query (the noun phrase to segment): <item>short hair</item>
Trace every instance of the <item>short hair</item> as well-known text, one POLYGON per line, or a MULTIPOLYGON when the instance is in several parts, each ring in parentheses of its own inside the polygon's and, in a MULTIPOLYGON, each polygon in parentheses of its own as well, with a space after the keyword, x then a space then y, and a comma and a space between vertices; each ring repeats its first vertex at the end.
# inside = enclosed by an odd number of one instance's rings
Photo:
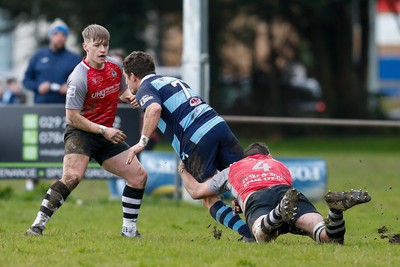
POLYGON ((99 41, 104 43, 108 43, 110 39, 110 35, 108 30, 104 27, 100 25, 96 24, 90 24, 92 25, 88 25, 82 32, 82 36, 84 40, 84 42, 95 41, 99 41))
POLYGON ((155 65, 153 57, 149 54, 141 51, 134 51, 131 53, 124 59, 123 64, 123 68, 126 74, 132 73, 139 77, 141 79, 147 75, 150 74, 155 74, 155 65))
POLYGON ((13 77, 12 78, 8 78, 6 81, 6 85, 8 86, 14 83, 17 83, 17 79, 13 77))
POLYGON ((246 157, 258 154, 269 155, 270 153, 269 148, 263 143, 256 142, 249 145, 244 151, 244 152, 243 156, 246 157))

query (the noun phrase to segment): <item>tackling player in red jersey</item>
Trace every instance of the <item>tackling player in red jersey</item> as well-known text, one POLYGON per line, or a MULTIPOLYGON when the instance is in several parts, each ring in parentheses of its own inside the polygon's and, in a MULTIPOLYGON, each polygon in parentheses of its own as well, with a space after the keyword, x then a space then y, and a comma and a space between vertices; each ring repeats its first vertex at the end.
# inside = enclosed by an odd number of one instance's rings
POLYGON ((253 143, 244 152, 244 158, 218 173, 203 183, 199 183, 185 168, 183 164, 179 165, 178 169, 181 174, 183 184, 193 199, 197 199, 220 194, 229 190, 236 199, 237 206, 234 211, 243 211, 248 225, 255 237, 257 242, 268 242, 277 238, 280 234, 291 233, 309 236, 319 243, 329 242, 343 244, 345 231, 345 221, 343 215, 344 211, 358 204, 369 202, 371 198, 368 193, 360 190, 353 190, 346 192, 328 192, 325 196, 325 200, 330 210, 326 221, 307 198, 301 193, 292 187, 292 179, 289 169, 282 163, 272 158, 268 148, 262 143, 253 143))
POLYGON ((104 169, 125 179, 127 183, 122 194, 123 218, 122 235, 129 237, 140 237, 136 224, 147 178, 147 173, 135 156, 131 165, 125 164, 129 147, 124 141, 127 136, 120 130, 113 127, 119 98, 137 107, 135 98, 127 88, 122 72, 122 67, 117 61, 107 56, 110 36, 108 30, 99 25, 94 24, 86 27, 82 33, 84 41, 83 48, 86 52, 86 56, 75 68, 69 77, 66 104, 66 116, 67 124, 64 137, 65 149, 62 178, 51 186, 45 197, 35 220, 31 227, 24 234, 28 236, 38 236, 42 235, 47 223, 56 210, 61 207, 68 196, 77 186, 83 178, 89 162, 91 158, 95 159, 104 169))

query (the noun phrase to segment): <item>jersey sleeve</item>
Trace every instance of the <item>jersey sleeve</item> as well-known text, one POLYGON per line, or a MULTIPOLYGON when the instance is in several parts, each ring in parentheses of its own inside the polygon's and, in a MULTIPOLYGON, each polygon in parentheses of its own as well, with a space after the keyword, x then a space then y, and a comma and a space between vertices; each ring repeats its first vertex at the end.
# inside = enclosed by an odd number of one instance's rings
POLYGON ((157 89, 150 83, 146 81, 145 83, 141 85, 136 97, 137 97, 139 105, 141 106, 142 110, 145 110, 150 104, 155 103, 162 105, 162 103, 161 98, 157 89))
POLYGON ((227 168, 213 176, 208 182, 209 189, 215 194, 218 195, 223 193, 229 190, 228 184, 228 180, 229 168, 227 168))
POLYGON ((73 71, 68 78, 67 83, 66 106, 67 109, 79 109, 79 110, 83 109, 84 103, 88 89, 87 86, 87 68, 81 63, 76 66, 76 67, 73 71))
POLYGON ((110 57, 107 57, 107 61, 109 61, 117 65, 119 68, 121 72, 121 77, 120 90, 120 94, 124 92, 128 87, 126 83, 125 76, 123 74, 123 70, 122 63, 118 60, 114 58, 110 57))

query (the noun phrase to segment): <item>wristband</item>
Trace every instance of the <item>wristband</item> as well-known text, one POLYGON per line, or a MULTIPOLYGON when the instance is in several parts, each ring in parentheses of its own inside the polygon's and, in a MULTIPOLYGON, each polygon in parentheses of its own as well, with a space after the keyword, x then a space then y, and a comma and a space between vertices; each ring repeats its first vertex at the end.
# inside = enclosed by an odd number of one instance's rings
POLYGON ((105 133, 106 127, 102 125, 99 125, 99 127, 98 134, 104 135, 103 134, 105 133))
POLYGON ((56 83, 51 83, 50 88, 52 91, 59 91, 61 87, 61 85, 56 83))
POLYGON ((143 147, 144 147, 148 144, 149 140, 150 139, 146 136, 142 134, 138 144, 143 147))

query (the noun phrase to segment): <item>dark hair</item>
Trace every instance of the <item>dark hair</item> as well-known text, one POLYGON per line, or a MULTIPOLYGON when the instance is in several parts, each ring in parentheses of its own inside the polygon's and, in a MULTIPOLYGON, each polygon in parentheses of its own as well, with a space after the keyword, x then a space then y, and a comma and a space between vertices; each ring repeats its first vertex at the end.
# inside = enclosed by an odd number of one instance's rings
POLYGON ((134 51, 126 57, 123 62, 123 67, 124 71, 128 74, 132 73, 139 77, 141 79, 144 77, 149 74, 155 74, 155 65, 153 57, 149 54, 141 51, 134 51))
POLYGON ((246 157, 258 154, 269 155, 270 153, 269 149, 268 148, 264 143, 260 143, 256 142, 249 145, 244 151, 244 152, 243 156, 246 157))

